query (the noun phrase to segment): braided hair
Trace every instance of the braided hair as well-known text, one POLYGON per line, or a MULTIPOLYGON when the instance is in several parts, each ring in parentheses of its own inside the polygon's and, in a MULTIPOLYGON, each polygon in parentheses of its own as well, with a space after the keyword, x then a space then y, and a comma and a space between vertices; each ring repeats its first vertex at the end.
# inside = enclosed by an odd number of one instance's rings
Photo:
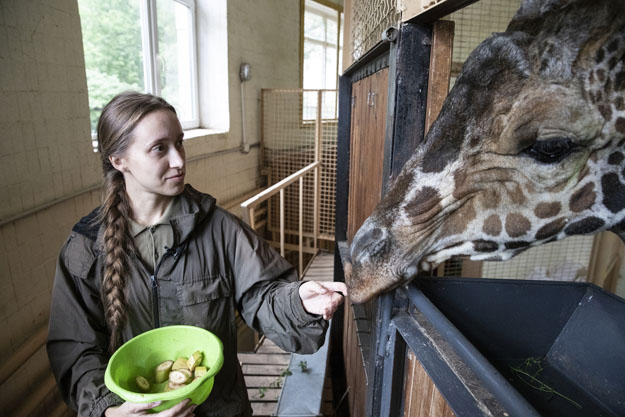
POLYGON ((103 108, 97 127, 98 149, 101 157, 104 180, 104 195, 98 218, 104 228, 103 239, 105 255, 102 278, 101 292, 104 308, 104 314, 109 333, 109 350, 112 354, 122 343, 122 334, 127 314, 126 310, 125 281, 129 264, 129 254, 136 252, 129 230, 129 220, 132 216, 132 210, 126 190, 123 174, 112 165, 110 158, 124 156, 131 142, 134 129, 144 116, 156 110, 169 110, 176 113, 174 108, 162 98, 149 94, 127 91, 117 95, 103 108))

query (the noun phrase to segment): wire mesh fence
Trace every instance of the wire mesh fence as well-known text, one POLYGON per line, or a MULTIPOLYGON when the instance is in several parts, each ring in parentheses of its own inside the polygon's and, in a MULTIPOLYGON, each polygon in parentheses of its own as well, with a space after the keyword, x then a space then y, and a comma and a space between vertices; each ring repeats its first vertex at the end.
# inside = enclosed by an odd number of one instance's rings
POLYGON ((381 39, 382 32, 391 26, 397 25, 400 15, 396 9, 396 0, 354 0, 352 6, 352 25, 351 29, 352 49, 352 57, 354 62, 358 59, 381 39))
MULTIPOLYGON (((331 249, 334 238, 336 165, 338 113, 337 90, 284 90, 264 89, 262 93, 262 102, 263 168, 268 177, 268 185, 274 184, 317 160, 321 162, 318 179, 315 175, 307 175, 303 182, 303 234, 307 246, 312 248, 315 235, 323 248, 331 249), (315 210, 315 186, 319 193, 318 209, 315 210)), ((296 184, 285 189, 284 217, 287 242, 296 243, 299 224, 299 185, 296 184)), ((268 230, 273 233, 279 232, 279 200, 273 197, 269 202, 268 219, 268 230)))

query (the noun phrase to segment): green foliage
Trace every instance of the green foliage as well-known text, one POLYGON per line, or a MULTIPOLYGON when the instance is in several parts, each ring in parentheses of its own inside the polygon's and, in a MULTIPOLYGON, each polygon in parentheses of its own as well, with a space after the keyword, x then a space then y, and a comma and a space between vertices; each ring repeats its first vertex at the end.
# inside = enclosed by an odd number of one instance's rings
POLYGON ((300 368, 301 372, 307 372, 308 368, 307 363, 307 361, 303 360, 305 361, 300 361, 298 365, 300 368))
POLYGON ((144 91, 141 29, 139 3, 137 0, 79 0, 79 4, 89 96, 92 130, 94 130, 102 107, 107 102, 116 94, 127 89, 144 91))

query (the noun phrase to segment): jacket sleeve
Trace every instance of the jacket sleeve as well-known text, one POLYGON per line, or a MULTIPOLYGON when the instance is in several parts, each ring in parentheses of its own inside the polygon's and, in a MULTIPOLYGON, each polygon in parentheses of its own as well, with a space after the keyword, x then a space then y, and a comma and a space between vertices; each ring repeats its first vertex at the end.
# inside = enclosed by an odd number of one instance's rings
POLYGON ((234 274, 235 294, 241 315, 248 325, 263 334, 286 351, 300 353, 313 353, 321 347, 324 341, 328 323, 320 316, 310 314, 304 310, 299 294, 299 287, 303 282, 297 280, 296 270, 291 265, 244 223, 237 223, 235 237, 229 248, 229 255, 234 274))
POLYGON ((78 412, 78 416, 100 417, 108 407, 124 402, 118 396, 108 390, 104 384, 104 374, 108 362, 107 345, 108 341, 98 286, 92 283, 96 256, 86 249, 84 244, 79 243, 81 237, 71 235, 63 248, 58 259, 52 295, 47 352, 58 386, 66 403, 78 412))

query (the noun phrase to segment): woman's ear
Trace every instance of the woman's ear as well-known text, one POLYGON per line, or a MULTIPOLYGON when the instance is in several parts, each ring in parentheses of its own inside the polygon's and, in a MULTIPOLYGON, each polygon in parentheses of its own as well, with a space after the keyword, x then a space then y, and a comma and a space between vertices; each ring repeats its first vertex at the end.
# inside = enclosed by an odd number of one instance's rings
POLYGON ((122 173, 126 171, 126 167, 123 158, 116 156, 109 156, 109 160, 115 169, 116 169, 122 173))

